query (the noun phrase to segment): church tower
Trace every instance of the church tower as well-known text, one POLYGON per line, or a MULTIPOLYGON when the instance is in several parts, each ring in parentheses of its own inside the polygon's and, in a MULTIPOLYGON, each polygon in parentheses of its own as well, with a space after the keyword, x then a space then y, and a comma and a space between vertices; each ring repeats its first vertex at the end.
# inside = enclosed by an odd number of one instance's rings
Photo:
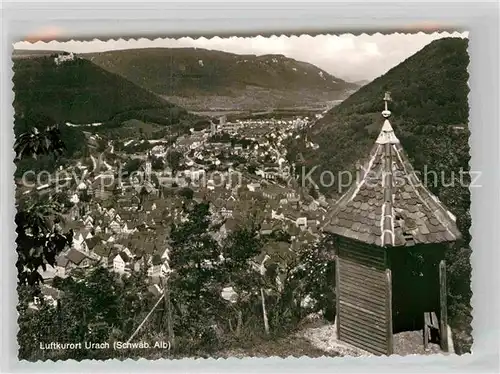
POLYGON ((152 158, 151 151, 148 151, 145 166, 145 179, 149 180, 151 179, 152 167, 152 158))
POLYGON ((216 123, 211 120, 210 122, 211 124, 211 135, 215 135, 217 132, 217 127, 218 127, 216 123))

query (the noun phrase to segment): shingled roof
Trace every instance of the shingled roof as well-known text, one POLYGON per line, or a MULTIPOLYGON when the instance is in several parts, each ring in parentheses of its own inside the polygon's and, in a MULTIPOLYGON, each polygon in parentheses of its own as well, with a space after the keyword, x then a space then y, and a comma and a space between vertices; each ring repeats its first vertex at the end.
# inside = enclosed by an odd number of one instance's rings
POLYGON ((331 217, 325 226, 324 231, 378 246, 403 246, 447 242, 453 242, 461 237, 455 221, 455 217, 419 180, 388 119, 390 112, 386 109, 383 113, 385 120, 381 131, 361 171, 358 179, 331 209, 329 216, 331 217))

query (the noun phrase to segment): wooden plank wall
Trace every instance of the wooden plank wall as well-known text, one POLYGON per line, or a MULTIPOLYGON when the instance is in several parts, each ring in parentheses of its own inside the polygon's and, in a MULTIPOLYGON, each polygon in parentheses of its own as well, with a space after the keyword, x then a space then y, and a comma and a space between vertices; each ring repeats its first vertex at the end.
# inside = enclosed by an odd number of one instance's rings
POLYGON ((384 250, 383 248, 369 246, 362 243, 341 239, 339 243, 338 270, 338 293, 337 297, 338 307, 339 339, 372 353, 380 355, 392 353, 392 334, 387 333, 391 325, 392 312, 388 310, 390 294, 387 279, 384 250))

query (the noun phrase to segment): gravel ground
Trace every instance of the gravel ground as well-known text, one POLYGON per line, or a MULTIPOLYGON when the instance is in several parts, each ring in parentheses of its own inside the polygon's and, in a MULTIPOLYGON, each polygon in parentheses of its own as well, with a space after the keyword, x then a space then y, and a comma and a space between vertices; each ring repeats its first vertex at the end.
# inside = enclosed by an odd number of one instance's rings
POLYGON ((427 355, 434 354, 443 353, 440 348, 438 344, 429 343, 428 351, 424 350, 423 341, 423 331, 421 330, 419 331, 411 331, 401 332, 394 335, 394 354, 405 356, 410 354, 427 355))
MULTIPOLYGON (((341 356, 369 356, 373 354, 336 339, 336 330, 335 325, 330 324, 319 327, 305 329, 298 334, 310 342, 315 347, 324 351, 341 356)), ((394 354, 403 356, 413 354, 426 355, 443 353, 438 344, 430 343, 427 352, 423 346, 423 338, 422 331, 408 331, 394 334, 394 354)))
MULTIPOLYGON (((223 351, 216 355, 218 357, 234 357, 238 358, 247 357, 269 357, 273 356, 284 357, 292 356, 297 357, 303 356, 314 357, 328 356, 333 357, 351 356, 355 357, 366 356, 372 356, 373 354, 351 345, 336 339, 336 328, 334 324, 326 324, 318 322, 312 325, 305 326, 298 332, 287 337, 276 340, 264 340, 253 342, 252 346, 231 349, 223 351)), ((423 347, 422 331, 409 331, 394 334, 394 354, 403 356, 416 354, 419 355, 426 355, 443 353, 438 344, 430 343, 427 352, 423 347)))
POLYGON ((304 338, 312 344, 313 346, 326 352, 340 356, 352 356, 356 357, 363 356, 367 356, 371 355, 370 353, 346 343, 336 339, 336 328, 334 324, 329 324, 319 327, 306 329, 298 333, 298 335, 304 338))

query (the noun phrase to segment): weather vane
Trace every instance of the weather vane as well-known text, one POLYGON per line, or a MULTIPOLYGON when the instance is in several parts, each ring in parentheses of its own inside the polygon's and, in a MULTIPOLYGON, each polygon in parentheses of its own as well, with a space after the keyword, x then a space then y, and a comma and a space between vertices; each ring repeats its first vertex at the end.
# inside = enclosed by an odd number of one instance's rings
POLYGON ((392 101, 392 99, 390 95, 390 92, 386 91, 388 92, 385 92, 384 100, 385 104, 385 109, 382 113, 383 117, 387 118, 390 117, 391 113, 388 109, 388 101, 392 101))

